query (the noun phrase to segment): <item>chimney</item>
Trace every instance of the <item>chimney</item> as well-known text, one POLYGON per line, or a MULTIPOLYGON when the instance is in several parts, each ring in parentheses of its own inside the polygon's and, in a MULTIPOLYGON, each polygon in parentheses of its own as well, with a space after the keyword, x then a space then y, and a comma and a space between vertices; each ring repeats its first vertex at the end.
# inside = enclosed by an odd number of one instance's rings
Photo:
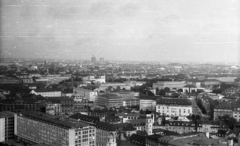
POLYGON ((206 132, 206 137, 209 138, 210 137, 209 132, 206 132))
POLYGON ((232 138, 228 138, 227 146, 233 146, 233 139, 232 138))

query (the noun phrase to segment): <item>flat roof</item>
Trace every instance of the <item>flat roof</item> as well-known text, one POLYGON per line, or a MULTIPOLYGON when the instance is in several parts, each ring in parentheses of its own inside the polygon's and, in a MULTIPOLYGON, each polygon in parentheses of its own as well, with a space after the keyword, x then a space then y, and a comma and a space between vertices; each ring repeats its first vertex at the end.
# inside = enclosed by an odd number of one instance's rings
POLYGON ((63 127, 68 129, 77 128, 82 128, 87 126, 91 126, 88 124, 76 121, 72 121, 64 119, 59 118, 59 117, 43 113, 39 112, 31 111, 25 111, 18 115, 21 116, 22 116, 39 121, 43 122, 44 123, 48 123, 54 125, 58 125, 56 126, 63 127))
POLYGON ((8 111, 3 111, 5 112, 0 112, 0 118, 13 117, 15 113, 8 111))

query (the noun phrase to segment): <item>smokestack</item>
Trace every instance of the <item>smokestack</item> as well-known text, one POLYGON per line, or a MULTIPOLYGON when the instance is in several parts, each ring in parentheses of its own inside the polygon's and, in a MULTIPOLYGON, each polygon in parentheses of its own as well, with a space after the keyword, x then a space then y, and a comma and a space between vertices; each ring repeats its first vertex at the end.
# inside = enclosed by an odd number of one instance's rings
POLYGON ((227 144, 227 146, 233 146, 233 139, 231 138, 229 138, 227 144))
POLYGON ((73 89, 73 76, 71 76, 71 85, 73 89))
POLYGON ((206 132, 206 137, 209 138, 210 137, 209 132, 206 132))

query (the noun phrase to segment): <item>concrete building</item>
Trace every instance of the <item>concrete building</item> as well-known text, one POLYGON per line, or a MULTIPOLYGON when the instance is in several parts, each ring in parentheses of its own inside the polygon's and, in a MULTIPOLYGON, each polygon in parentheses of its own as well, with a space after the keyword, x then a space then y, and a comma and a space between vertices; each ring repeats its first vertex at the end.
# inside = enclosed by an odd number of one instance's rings
POLYGON ((175 116, 187 116, 193 113, 191 101, 188 99, 180 99, 166 98, 162 98, 158 100, 157 99, 156 112, 162 115, 175 116))
POLYGON ((5 111, 7 112, 0 112, 0 142, 8 141, 9 140, 13 140, 14 138, 14 114, 16 113, 9 112, 5 111))
MULTIPOLYGON (((82 97, 82 99, 89 101, 95 102, 96 99, 98 94, 97 91, 87 90, 89 89, 77 88, 73 88, 73 92, 74 96, 78 97, 82 97)), ((80 101, 75 101, 78 102, 82 102, 80 101)))
POLYGON ((95 103, 97 104, 95 105, 102 106, 104 107, 105 106, 108 108, 112 107, 119 108, 121 106, 123 106, 123 97, 118 96, 115 94, 105 93, 107 94, 98 95, 98 96, 95 103))
POLYGON ((61 97, 62 96, 62 92, 61 89, 53 89, 49 88, 51 89, 45 88, 41 89, 36 89, 31 91, 30 94, 41 95, 44 97, 61 97))
POLYGON ((182 89, 186 84, 186 82, 184 81, 158 81, 157 83, 153 83, 153 88, 156 89, 154 88, 164 89, 166 87, 170 88, 171 91, 173 88, 178 89, 182 89))
POLYGON ((123 106, 135 106, 139 105, 139 94, 138 92, 130 91, 115 91, 111 92, 111 94, 115 94, 121 97, 123 97, 123 106))
POLYGON ((100 59, 100 63, 103 63, 104 62, 104 58, 101 57, 100 59))
POLYGON ((91 59, 91 63, 96 64, 97 62, 97 60, 95 56, 92 56, 91 59))
POLYGON ((145 110, 151 111, 155 111, 156 107, 156 101, 157 97, 155 96, 140 96, 140 110, 147 111, 145 110))
POLYGON ((46 114, 35 112, 23 112, 20 114, 15 115, 15 128, 16 126, 14 133, 17 137, 17 138, 22 140, 30 144, 44 144, 54 146, 81 146, 85 145, 94 146, 96 145, 96 128, 87 124, 80 122, 65 120, 61 119, 57 119, 57 117, 46 114))

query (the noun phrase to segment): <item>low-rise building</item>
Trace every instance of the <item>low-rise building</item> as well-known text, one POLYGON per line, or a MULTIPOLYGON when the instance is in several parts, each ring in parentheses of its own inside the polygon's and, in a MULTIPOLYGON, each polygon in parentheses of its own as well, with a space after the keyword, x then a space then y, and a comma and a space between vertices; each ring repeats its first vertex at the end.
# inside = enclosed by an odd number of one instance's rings
POLYGON ((175 116, 187 116, 193 113, 192 106, 192 104, 190 100, 188 99, 180 99, 166 98, 162 98, 158 100, 157 99, 156 112, 162 115, 175 116))
POLYGON ((177 89, 182 89, 186 84, 186 82, 184 81, 158 81, 157 83, 153 83, 153 88, 156 89, 154 88, 163 89, 167 87, 171 90, 174 88, 177 89))
POLYGON ((56 89, 48 88, 45 88, 41 89, 35 89, 30 92, 30 94, 40 95, 44 97, 58 97, 62 96, 62 92, 61 89, 56 89))

